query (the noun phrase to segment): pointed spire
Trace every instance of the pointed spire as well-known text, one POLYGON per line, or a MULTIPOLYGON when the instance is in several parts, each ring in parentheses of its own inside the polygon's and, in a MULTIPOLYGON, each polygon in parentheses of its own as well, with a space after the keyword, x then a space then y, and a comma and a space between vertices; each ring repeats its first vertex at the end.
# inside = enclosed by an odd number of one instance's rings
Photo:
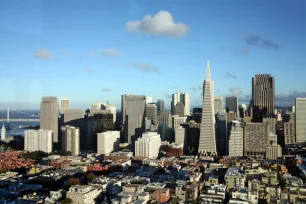
POLYGON ((210 80, 211 78, 210 73, 210 69, 209 60, 207 61, 206 74, 206 80, 210 80))

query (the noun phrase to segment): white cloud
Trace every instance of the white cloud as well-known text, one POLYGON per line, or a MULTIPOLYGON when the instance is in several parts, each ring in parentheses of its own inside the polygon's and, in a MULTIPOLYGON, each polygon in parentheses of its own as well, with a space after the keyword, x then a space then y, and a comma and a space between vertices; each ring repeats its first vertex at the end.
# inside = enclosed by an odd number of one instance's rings
POLYGON ((48 59, 52 58, 52 56, 51 52, 45 49, 38 49, 34 54, 35 57, 37 58, 44 59, 48 59))
POLYGON ((238 96, 242 95, 242 92, 240 88, 238 87, 232 87, 229 89, 230 95, 230 96, 234 96, 238 97, 238 96))
POLYGON ((185 24, 181 23, 175 23, 171 14, 167 11, 159 11, 155 16, 147 15, 140 21, 130 21, 126 23, 126 30, 130 31, 131 32, 135 32, 142 33, 155 36, 160 36, 179 37, 184 35, 188 33, 189 27, 189 26, 185 24))
POLYGON ((103 56, 108 57, 117 57, 119 55, 119 51, 114 49, 106 49, 102 51, 103 55, 103 56))
POLYGON ((140 63, 132 65, 133 68, 138 69, 145 72, 152 72, 159 73, 159 71, 158 67, 152 66, 145 63, 140 63))
POLYGON ((88 67, 87 67, 83 69, 85 70, 84 71, 88 72, 92 72, 94 70, 92 68, 88 67))

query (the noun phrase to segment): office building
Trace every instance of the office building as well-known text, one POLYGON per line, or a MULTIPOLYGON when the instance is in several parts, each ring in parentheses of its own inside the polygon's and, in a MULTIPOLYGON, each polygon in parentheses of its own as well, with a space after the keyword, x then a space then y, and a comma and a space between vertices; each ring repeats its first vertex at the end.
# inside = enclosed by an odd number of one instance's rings
POLYGON ((5 140, 6 136, 6 128, 4 127, 4 123, 1 130, 1 140, 5 140))
POLYGON ((108 132, 98 133, 97 134, 97 153, 102 154, 108 154, 114 151, 119 151, 120 139, 120 132, 118 131, 106 131, 108 132))
POLYGON ((269 136, 269 143, 267 144, 278 144, 277 135, 271 132, 268 132, 269 136))
MULTIPOLYGON (((75 121, 82 119, 84 119, 85 111, 83 110, 72 109, 67 111, 63 114, 61 114, 61 123, 62 125, 66 125, 68 123, 73 123, 75 121)), ((73 124, 72 126, 74 126, 73 124)))
POLYGON ((47 153, 51 153, 53 150, 53 131, 51 130, 46 130, 40 129, 38 130, 25 130, 24 143, 24 150, 33 152, 34 151, 42 151, 47 153))
POLYGON ((185 140, 185 127, 184 129, 181 125, 180 127, 174 129, 175 141, 176 144, 179 145, 183 145, 184 148, 185 140))
POLYGON ((116 110, 116 106, 108 103, 106 104, 102 103, 101 106, 101 110, 109 111, 112 115, 113 113, 113 123, 115 123, 117 118, 116 117, 117 113, 116 110))
POLYGON ((164 100, 158 100, 156 104, 157 106, 157 112, 163 111, 164 109, 164 100))
POLYGON ((102 103, 98 101, 96 103, 92 104, 91 103, 90 109, 90 113, 93 114, 100 110, 101 110, 102 106, 102 103))
POLYGON ((227 155, 227 140, 228 142, 227 135, 227 117, 225 112, 218 112, 216 115, 216 139, 217 151, 219 155, 227 155))
POLYGON ((137 140, 135 143, 135 156, 151 158, 152 159, 158 157, 159 151, 161 144, 161 139, 159 134, 155 132, 145 132, 147 133, 143 133, 142 137, 137 139, 137 140))
POLYGON ((164 125, 170 128, 172 128, 172 116, 170 112, 166 110, 161 110, 163 111, 158 112, 157 119, 157 124, 160 125, 164 125))
POLYGON ((146 105, 147 105, 153 102, 153 101, 152 97, 146 96, 146 105))
POLYGON ((40 128, 44 130, 52 130, 53 132, 53 141, 54 143, 58 143, 59 142, 58 133, 58 125, 59 121, 58 114, 59 116, 58 105, 58 101, 57 97, 42 97, 41 103, 40 106, 40 128))
POLYGON ((160 135, 162 141, 174 142, 175 141, 174 134, 174 129, 169 127, 165 125, 158 125, 158 132, 160 135))
POLYGON ((243 123, 239 121, 232 121, 229 126, 229 134, 228 151, 228 155, 231 157, 242 157, 244 152, 243 150, 244 150, 243 146, 244 146, 243 140, 244 136, 243 123))
POLYGON ((91 114, 86 115, 84 119, 85 123, 84 127, 85 131, 85 137, 81 137, 81 142, 84 143, 83 145, 86 150, 91 150, 96 151, 97 145, 97 133, 102 133, 108 131, 113 131, 114 129, 113 118, 113 114, 109 113, 109 111, 102 111, 102 110, 97 113, 91 114))
POLYGON ((214 99, 214 112, 216 113, 220 112, 224 112, 223 99, 223 97, 221 96, 215 96, 214 99))
POLYGON ((293 114, 294 112, 295 114, 295 106, 292 106, 291 110, 293 114))
POLYGON ((193 108, 193 112, 192 119, 193 120, 198 123, 201 123, 202 113, 202 108, 193 108))
POLYGON ((174 93, 176 94, 172 94, 171 110, 173 115, 174 115, 174 112, 176 104, 180 102, 183 103, 184 107, 184 116, 190 116, 190 95, 187 93, 174 93))
POLYGON ((212 79, 211 81, 210 70, 209 61, 207 62, 206 79, 204 80, 203 89, 203 102, 202 115, 201 124, 200 135, 198 152, 201 154, 206 155, 216 155, 217 153, 216 145, 215 128, 215 123, 214 102, 214 83, 212 79))
POLYGON ((298 143, 302 142, 306 142, 306 98, 296 98, 296 106, 295 104, 296 110, 295 120, 296 130, 296 142, 298 143))
POLYGON ((235 113, 235 117, 239 116, 238 115, 238 97, 231 96, 233 97, 226 97, 226 112, 234 111, 233 112, 235 113))
POLYGON ((273 77, 269 74, 259 74, 252 78, 252 103, 251 108, 252 106, 252 118, 253 122, 262 122, 264 116, 272 116, 274 115, 275 105, 275 84, 274 77, 273 77))
POLYGON ((240 118, 241 118, 245 119, 243 118, 248 117, 247 106, 244 104, 243 104, 239 106, 239 114, 240 118))
POLYGON ((274 117, 265 117, 264 115, 263 120, 263 124, 264 122, 267 126, 268 127, 268 131, 274 134, 276 133, 276 118, 274 117))
POLYGON ((146 117, 147 119, 152 121, 153 124, 157 124, 157 106, 154 104, 149 104, 147 105, 146 106, 146 117))
POLYGON ((62 135, 62 139, 61 137, 62 143, 62 150, 66 152, 71 152, 72 156, 75 156, 79 154, 80 152, 80 129, 75 127, 66 125, 66 126, 61 127, 62 135))
POLYGON ((63 114, 70 110, 70 102, 68 98, 63 98, 62 100, 61 98, 60 104, 61 102, 61 106, 60 113, 63 114))
POLYGON ((292 113, 288 114, 287 113, 284 117, 284 143, 285 145, 290 144, 294 144, 296 141, 295 124, 295 115, 292 113))
POLYGON ((172 128, 174 129, 180 127, 180 125, 185 123, 187 121, 187 117, 181 117, 177 115, 173 115, 172 118, 172 128))
POLYGON ((175 105, 174 110, 174 115, 179 115, 177 116, 184 117, 185 116, 184 111, 185 113, 185 108, 183 103, 181 102, 179 102, 175 105))
POLYGON ((259 158, 265 158, 266 148, 267 144, 268 146, 270 142, 268 131, 268 126, 264 123, 246 123, 245 127, 244 128, 244 156, 247 156, 259 158))
POLYGON ((131 144, 144 132, 145 120, 145 112, 146 100, 146 96, 126 95, 122 95, 122 110, 121 108, 122 114, 123 126, 124 138, 127 143, 131 144))
POLYGON ((234 111, 230 111, 226 113, 227 115, 227 121, 230 122, 236 120, 236 113, 234 111))
POLYGON ((66 197, 72 200, 72 203, 77 204, 93 204, 95 203, 97 198, 99 197, 103 190, 95 188, 91 186, 77 185, 75 185, 70 187, 66 194, 66 197))
POLYGON ((184 143, 184 154, 187 155, 196 155, 198 152, 199 145, 200 129, 201 123, 198 123, 194 121, 189 121, 189 123, 182 124, 182 127, 185 128, 186 139, 184 143))
POLYGON ((277 160, 277 158, 282 157, 282 150, 281 146, 274 143, 271 143, 273 144, 267 146, 266 149, 266 159, 269 160, 277 160))

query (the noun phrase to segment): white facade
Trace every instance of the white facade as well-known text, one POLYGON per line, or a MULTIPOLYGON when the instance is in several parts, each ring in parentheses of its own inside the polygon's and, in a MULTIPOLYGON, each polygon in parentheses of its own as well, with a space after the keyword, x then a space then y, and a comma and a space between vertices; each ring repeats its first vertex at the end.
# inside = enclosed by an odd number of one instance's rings
POLYGON ((306 98, 296 98, 296 135, 296 141, 297 143, 302 142, 306 142, 306 98))
POLYGON ((224 112, 223 97, 221 96, 215 96, 214 99, 214 109, 216 115, 218 112, 224 112))
POLYGON ((24 150, 29 151, 42 151, 48 153, 52 152, 53 150, 53 131, 49 130, 46 130, 41 129, 37 130, 25 130, 24 143, 24 150))
POLYGON ((271 160, 276 160, 277 158, 282 156, 282 150, 281 146, 276 144, 272 144, 272 145, 267 146, 266 151, 266 159, 271 160))
POLYGON ((200 154, 207 155, 216 155, 217 153, 216 145, 215 126, 214 100, 214 82, 211 78, 210 73, 210 69, 209 60, 207 63, 206 75, 206 79, 204 80, 203 87, 203 102, 202 115, 200 131, 199 147, 198 151, 200 154))
POLYGON ((70 109, 70 102, 68 98, 64 98, 62 99, 61 100, 61 106, 60 113, 63 114, 69 111, 70 109))
POLYGON ((102 110, 105 110, 110 112, 113 116, 113 123, 117 122, 116 121, 116 106, 111 104, 102 104, 101 106, 102 110))
POLYGON ((185 140, 185 128, 184 128, 180 126, 180 127, 174 129, 175 137, 175 143, 178 145, 182 145, 184 148, 185 140))
POLYGON ((95 203, 95 199, 102 193, 102 190, 97 189, 90 186, 86 186, 76 185, 77 186, 72 186, 70 187, 66 197, 71 199, 72 201, 72 203, 79 204, 93 204, 95 203))
POLYGON ((80 129, 72 126, 67 126, 61 127, 62 135, 62 150, 67 152, 69 151, 74 156, 78 155, 80 152, 80 129))
POLYGON ((106 131, 108 132, 98 133, 97 134, 97 153, 102 154, 108 154, 112 152, 113 151, 117 151, 119 150, 120 140, 120 131, 106 131))
POLYGON ((1 140, 5 140, 6 136, 6 130, 4 126, 4 123, 1 130, 1 140))
POLYGON ((172 128, 174 129, 182 126, 179 125, 186 123, 187 119, 187 117, 180 117, 177 115, 173 115, 172 118, 172 128))
MULTIPOLYGON (((180 102, 184 104, 184 115, 186 116, 190 116, 190 95, 187 93, 174 93, 176 94, 172 94, 172 109, 173 111, 175 107, 178 102, 180 102)), ((174 112, 171 113, 174 114, 174 112)))
POLYGON ((91 104, 90 108, 90 112, 93 113, 98 112, 96 111, 101 110, 102 106, 102 102, 101 104, 98 100, 96 103, 92 104, 91 104))
POLYGON ((228 152, 230 157, 236 157, 243 156, 243 136, 244 132, 243 130, 242 123, 238 121, 232 121, 231 126, 229 140, 229 152, 228 152))
POLYGON ((148 104, 153 102, 153 101, 152 97, 148 96, 146 98, 146 105, 148 105, 148 104))
POLYGON ((159 153, 159 151, 161 144, 161 138, 159 134, 155 132, 145 132, 147 133, 143 133, 142 137, 137 139, 137 140, 135 143, 135 156, 152 158, 152 159, 157 157, 159 153))

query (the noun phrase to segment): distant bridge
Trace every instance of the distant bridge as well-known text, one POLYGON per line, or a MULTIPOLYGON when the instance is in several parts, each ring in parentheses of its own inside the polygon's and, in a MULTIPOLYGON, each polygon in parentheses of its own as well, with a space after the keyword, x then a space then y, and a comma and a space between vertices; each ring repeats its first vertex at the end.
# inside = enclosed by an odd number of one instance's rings
POLYGON ((6 120, 7 126, 8 130, 9 128, 9 123, 12 122, 38 122, 40 121, 40 117, 39 112, 37 115, 33 114, 30 114, 19 110, 13 109, 10 107, 7 108, 6 119, 5 116, 1 118, 0 119, 1 122, 5 122, 6 120), (10 111, 18 113, 19 114, 14 116, 16 117, 12 118, 10 117, 10 111))

